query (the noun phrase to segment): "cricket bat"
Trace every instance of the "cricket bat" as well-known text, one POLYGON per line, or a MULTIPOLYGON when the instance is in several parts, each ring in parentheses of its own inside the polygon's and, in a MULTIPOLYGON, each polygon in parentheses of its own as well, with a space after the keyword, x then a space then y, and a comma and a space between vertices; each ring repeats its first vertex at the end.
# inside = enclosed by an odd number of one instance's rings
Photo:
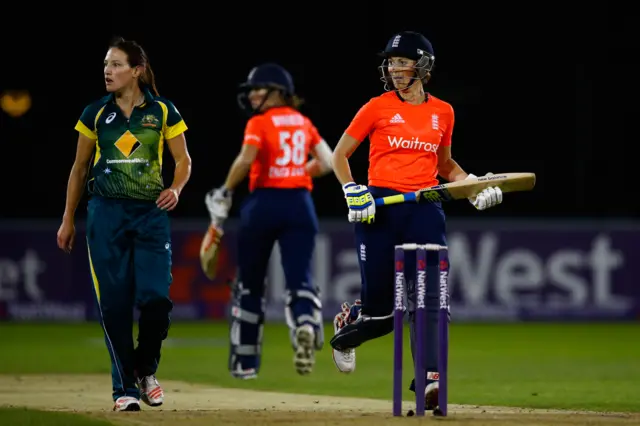
POLYGON ((202 240, 200 250, 200 256, 201 266, 204 273, 211 281, 216 277, 218 262, 219 248, 221 239, 224 234, 222 226, 211 222, 202 240))
POLYGON ((465 199, 475 196, 488 187, 499 187, 503 193, 527 191, 531 191, 535 187, 536 175, 533 173, 502 173, 479 177, 475 179, 468 179, 421 189, 417 191, 388 196, 375 199, 376 206, 395 204, 407 202, 445 202, 454 200, 465 199))

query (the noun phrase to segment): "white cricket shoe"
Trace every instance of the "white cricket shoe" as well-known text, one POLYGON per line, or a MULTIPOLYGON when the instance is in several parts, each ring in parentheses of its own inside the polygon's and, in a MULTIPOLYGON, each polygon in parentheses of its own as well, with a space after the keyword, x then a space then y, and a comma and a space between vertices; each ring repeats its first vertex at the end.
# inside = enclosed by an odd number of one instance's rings
POLYGON ((116 399, 114 404, 113 411, 140 411, 140 404, 137 398, 127 396, 123 396, 116 399))
POLYGON ((309 324, 305 324, 298 327, 295 332, 296 344, 297 347, 294 356, 294 364, 297 371, 300 375, 307 375, 311 373, 315 364, 315 329, 309 324))
POLYGON ((164 395, 163 390, 154 375, 150 375, 138 379, 138 386, 140 390, 141 400, 148 405, 154 407, 162 405, 164 400, 164 395))
MULTIPOLYGON (((356 366, 356 359, 355 348, 340 351, 332 348, 332 356, 334 363, 339 371, 343 373, 350 373, 354 371, 356 366)), ((334 319, 334 334, 337 334, 340 329, 347 325, 350 312, 350 308, 348 303, 343 303, 342 307, 343 311, 336 315, 334 319)))

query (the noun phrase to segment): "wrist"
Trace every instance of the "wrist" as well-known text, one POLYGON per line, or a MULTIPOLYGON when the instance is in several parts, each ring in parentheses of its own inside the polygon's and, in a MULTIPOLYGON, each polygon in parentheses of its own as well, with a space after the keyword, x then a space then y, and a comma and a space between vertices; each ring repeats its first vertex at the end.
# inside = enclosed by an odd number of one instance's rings
POLYGON ((347 195, 349 191, 349 188, 353 187, 357 185, 355 182, 346 182, 342 187, 344 194, 347 195))
POLYGON ((223 194, 225 197, 232 194, 233 192, 233 187, 226 183, 225 182, 219 189, 223 194))

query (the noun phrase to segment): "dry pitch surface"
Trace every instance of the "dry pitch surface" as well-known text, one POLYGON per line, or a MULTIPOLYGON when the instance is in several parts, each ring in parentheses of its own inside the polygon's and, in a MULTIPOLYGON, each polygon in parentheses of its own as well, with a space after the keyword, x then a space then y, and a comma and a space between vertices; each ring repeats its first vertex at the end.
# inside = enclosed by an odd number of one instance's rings
MULTIPOLYGON (((122 425, 246 425, 255 426, 276 424, 281 425, 339 425, 360 426, 407 424, 440 424, 449 426, 466 425, 480 426, 487 425, 514 425, 518 426, 541 425, 640 425, 640 414, 586 412, 524 409, 516 408, 450 405, 448 418, 433 418, 429 412, 425 418, 395 418, 391 416, 391 401, 369 399, 290 394, 213 387, 174 381, 161 381, 166 395, 166 402, 162 407, 152 408, 142 404, 142 411, 135 413, 115 413, 111 411, 110 388, 110 378, 106 375, 95 376, 79 375, 48 375, 44 376, 0 376, 0 406, 20 406, 48 410, 74 411, 122 425)), ((404 405, 404 414, 415 407, 407 401, 404 405)))

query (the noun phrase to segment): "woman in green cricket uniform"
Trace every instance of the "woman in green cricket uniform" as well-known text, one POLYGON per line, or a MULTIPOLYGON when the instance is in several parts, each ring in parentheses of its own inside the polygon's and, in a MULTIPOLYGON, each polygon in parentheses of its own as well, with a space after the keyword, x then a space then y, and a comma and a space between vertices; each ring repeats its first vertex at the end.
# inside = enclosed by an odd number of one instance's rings
POLYGON ((112 362, 112 372, 114 411, 136 411, 140 409, 139 399, 151 406, 162 405, 164 394, 155 376, 159 361, 162 342, 167 336, 173 304, 168 296, 171 279, 171 238, 168 212, 174 209, 191 172, 191 163, 184 134, 187 127, 174 105, 168 100, 159 96, 146 53, 137 43, 119 38, 111 43, 104 62, 104 76, 108 95, 86 107, 75 127, 79 134, 75 161, 69 177, 65 213, 57 236, 59 248, 71 252, 75 233, 74 217, 90 167, 92 172, 87 186, 90 194, 87 221, 87 238, 90 270, 107 346, 112 362), (176 164, 172 186, 165 189, 161 173, 164 144, 168 146, 176 164), (134 306, 140 310, 138 344, 135 348, 132 335, 134 306))

